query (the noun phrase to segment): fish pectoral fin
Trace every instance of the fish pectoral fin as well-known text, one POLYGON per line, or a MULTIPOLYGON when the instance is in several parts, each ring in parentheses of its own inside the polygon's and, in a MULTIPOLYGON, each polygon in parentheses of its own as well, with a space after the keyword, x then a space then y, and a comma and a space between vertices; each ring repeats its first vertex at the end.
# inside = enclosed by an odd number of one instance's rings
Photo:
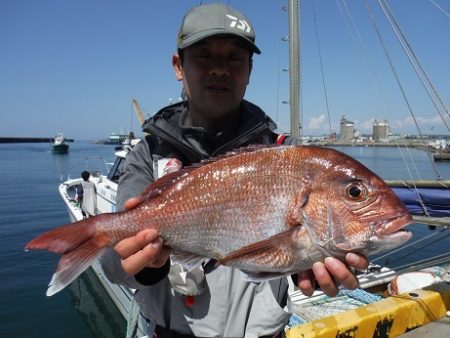
POLYGON ((302 210, 303 206, 307 203, 308 199, 311 189, 310 183, 304 181, 304 185, 301 187, 300 191, 290 205, 286 217, 286 223, 292 228, 302 224, 304 220, 302 210))
POLYGON ((179 264, 186 268, 189 272, 190 271, 208 261, 209 261, 209 258, 203 257, 190 253, 180 250, 172 250, 171 259, 172 263, 177 264, 179 264))
POLYGON ((222 258, 218 260, 218 263, 224 265, 229 265, 234 261, 242 259, 247 259, 251 257, 255 257, 265 253, 276 252, 280 251, 280 248, 290 248, 293 244, 293 234, 298 228, 292 228, 288 230, 268 238, 251 244, 240 248, 228 254, 222 258))

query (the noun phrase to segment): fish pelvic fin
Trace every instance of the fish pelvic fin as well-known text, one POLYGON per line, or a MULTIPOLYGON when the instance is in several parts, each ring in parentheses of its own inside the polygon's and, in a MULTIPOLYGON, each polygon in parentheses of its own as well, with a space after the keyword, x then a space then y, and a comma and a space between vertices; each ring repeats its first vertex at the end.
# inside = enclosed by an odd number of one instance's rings
POLYGON ((108 234, 97 230, 96 224, 104 221, 111 215, 107 214, 103 214, 57 228, 40 235, 33 239, 25 246, 25 250, 44 249, 62 255, 55 272, 51 280, 46 295, 50 296, 62 290, 90 266, 94 260, 100 256, 108 246, 112 244, 112 240, 108 234))
POLYGON ((293 252, 294 240, 293 241, 294 234, 298 229, 298 227, 292 227, 286 231, 282 232, 263 240, 247 245, 230 253, 218 260, 218 263, 224 265, 233 265, 233 262, 244 259, 255 258, 262 256, 281 254, 283 255, 288 252, 293 252))

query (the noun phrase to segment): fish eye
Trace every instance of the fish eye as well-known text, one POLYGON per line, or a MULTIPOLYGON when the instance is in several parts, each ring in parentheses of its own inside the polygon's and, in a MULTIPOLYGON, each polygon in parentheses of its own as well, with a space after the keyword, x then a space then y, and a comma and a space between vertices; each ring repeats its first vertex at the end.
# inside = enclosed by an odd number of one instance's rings
POLYGON ((346 190, 347 196, 354 200, 363 198, 366 194, 366 191, 364 187, 359 184, 358 184, 353 183, 348 186, 347 186, 346 190))

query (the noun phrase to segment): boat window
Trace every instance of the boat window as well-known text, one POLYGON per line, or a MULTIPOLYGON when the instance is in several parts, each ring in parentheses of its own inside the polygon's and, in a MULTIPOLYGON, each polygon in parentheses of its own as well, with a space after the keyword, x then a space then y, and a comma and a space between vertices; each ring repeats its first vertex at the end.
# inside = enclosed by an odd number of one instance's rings
POLYGON ((125 162, 125 158, 117 157, 115 161, 108 174, 107 178, 112 181, 116 183, 118 183, 120 176, 123 170, 123 166, 125 162))

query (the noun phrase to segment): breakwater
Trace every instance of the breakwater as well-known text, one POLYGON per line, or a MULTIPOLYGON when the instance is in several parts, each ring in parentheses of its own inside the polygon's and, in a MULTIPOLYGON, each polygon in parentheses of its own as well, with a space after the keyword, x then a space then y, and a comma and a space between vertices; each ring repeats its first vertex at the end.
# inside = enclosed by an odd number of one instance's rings
MULTIPOLYGON (((39 137, 0 137, 0 143, 47 143, 54 142, 54 138, 53 137, 49 138, 39 137)), ((65 139, 66 142, 72 142, 75 140, 71 139, 65 139)))

